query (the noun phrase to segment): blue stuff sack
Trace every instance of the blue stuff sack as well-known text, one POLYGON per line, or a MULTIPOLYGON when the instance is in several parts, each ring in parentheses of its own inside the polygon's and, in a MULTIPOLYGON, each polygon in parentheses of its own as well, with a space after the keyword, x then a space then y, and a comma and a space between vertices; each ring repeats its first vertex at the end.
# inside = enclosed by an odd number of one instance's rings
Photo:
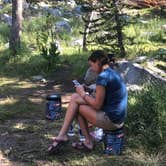
POLYGON ((61 96, 58 94, 53 94, 46 97, 47 102, 46 103, 46 113, 45 111, 46 115, 46 119, 51 120, 59 119, 61 114, 61 96))
POLYGON ((111 131, 104 131, 103 141, 104 145, 104 154, 111 155, 120 155, 122 153, 124 138, 124 134, 123 129, 117 129, 119 130, 111 131))

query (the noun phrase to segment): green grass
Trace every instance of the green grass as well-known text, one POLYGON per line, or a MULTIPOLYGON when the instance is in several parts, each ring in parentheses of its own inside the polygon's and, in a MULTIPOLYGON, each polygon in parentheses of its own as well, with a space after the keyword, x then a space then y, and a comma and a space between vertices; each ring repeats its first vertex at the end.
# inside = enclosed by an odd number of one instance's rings
POLYGON ((8 38, 9 34, 9 28, 6 24, 2 23, 0 25, 0 50, 3 50, 5 46, 5 44, 9 43, 8 42, 9 36, 8 38))
POLYGON ((140 139, 137 140, 142 142, 140 143, 148 150, 154 150, 156 153, 156 148, 162 148, 163 145, 165 145, 166 132, 166 110, 165 112, 166 104, 166 99, 165 101, 166 95, 166 87, 164 83, 162 84, 155 84, 145 85, 143 89, 139 92, 130 92, 129 94, 129 98, 128 117, 127 124, 130 134, 135 137, 135 136, 140 139))
POLYGON ((152 57, 153 55, 154 57, 156 56, 151 53, 161 48, 166 48, 165 44, 166 42, 165 35, 166 37, 166 32, 162 27, 165 23, 165 19, 144 19, 148 22, 146 23, 141 23, 140 20, 144 20, 143 18, 139 18, 135 24, 132 24, 126 27, 125 26, 124 32, 126 35, 126 36, 128 39, 126 46, 127 54, 129 58, 133 58, 137 56, 147 56, 152 57))

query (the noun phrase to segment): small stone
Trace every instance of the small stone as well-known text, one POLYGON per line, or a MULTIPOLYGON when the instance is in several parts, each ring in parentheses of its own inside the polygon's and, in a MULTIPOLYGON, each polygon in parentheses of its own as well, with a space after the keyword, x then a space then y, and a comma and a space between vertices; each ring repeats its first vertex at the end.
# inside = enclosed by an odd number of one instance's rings
POLYGON ((35 81, 40 81, 44 78, 43 77, 42 75, 35 75, 37 76, 33 76, 32 79, 35 81))

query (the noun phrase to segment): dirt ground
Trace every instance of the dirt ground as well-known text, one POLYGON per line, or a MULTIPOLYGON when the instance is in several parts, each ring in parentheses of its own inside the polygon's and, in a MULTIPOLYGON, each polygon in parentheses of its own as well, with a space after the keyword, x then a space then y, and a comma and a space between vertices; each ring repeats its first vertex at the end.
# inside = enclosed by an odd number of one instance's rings
MULTIPOLYGON (((31 102, 36 103, 38 109, 34 111, 25 112, 25 113, 18 115, 10 120, 6 120, 0 123, 0 166, 10 166, 35 165, 52 165, 49 157, 47 153, 47 149, 49 144, 51 143, 51 138, 58 133, 56 133, 61 126, 63 119, 65 110, 68 103, 70 99, 71 92, 74 91, 73 85, 71 81, 70 71, 68 69, 60 71, 48 79, 46 83, 39 81, 33 81, 33 84, 38 85, 33 89, 29 88, 19 92, 20 93, 14 93, 11 95, 25 101, 29 98, 31 98, 31 102), (62 100, 62 115, 61 119, 53 121, 49 121, 45 119, 45 114, 44 116, 46 102, 45 98, 48 94, 52 94, 57 93, 61 94, 62 100)), ((62 163, 63 166, 63 160, 62 163)))

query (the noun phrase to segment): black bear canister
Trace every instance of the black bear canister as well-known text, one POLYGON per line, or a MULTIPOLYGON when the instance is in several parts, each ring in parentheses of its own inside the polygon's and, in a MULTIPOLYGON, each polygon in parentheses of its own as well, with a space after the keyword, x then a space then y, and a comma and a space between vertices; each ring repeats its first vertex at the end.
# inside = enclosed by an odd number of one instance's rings
POLYGON ((59 119, 61 114, 62 107, 61 96, 60 94, 50 94, 52 95, 48 95, 46 98, 46 119, 52 120, 59 119))

